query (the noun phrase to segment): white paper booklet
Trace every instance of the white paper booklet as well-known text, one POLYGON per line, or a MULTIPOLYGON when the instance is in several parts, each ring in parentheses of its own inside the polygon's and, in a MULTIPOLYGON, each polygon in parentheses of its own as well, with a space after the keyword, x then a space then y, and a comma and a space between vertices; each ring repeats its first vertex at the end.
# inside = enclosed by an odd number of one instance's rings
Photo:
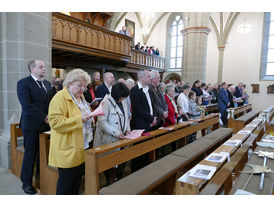
POLYGON ((213 162, 220 162, 220 163, 224 162, 227 156, 227 154, 223 153, 211 153, 210 155, 205 158, 205 160, 213 162))
POLYGON ((251 122, 260 122, 264 120, 261 118, 256 118, 251 122))
POLYGON ((240 131, 236 133, 238 134, 251 134, 252 133, 251 130, 240 130, 240 131))
POLYGON ((268 135, 262 138, 263 143, 264 142, 269 142, 274 143, 274 136, 270 135, 268 135))
POLYGON ((211 179, 211 178, 214 174, 216 170, 216 167, 209 166, 200 164, 198 164, 190 170, 188 175, 195 178, 207 180, 211 179))
POLYGON ((237 146, 242 143, 241 140, 230 140, 226 141, 223 145, 232 146, 237 146))
POLYGON ((254 127, 255 129, 258 125, 255 123, 250 124, 252 123, 249 124, 245 126, 250 127, 254 127))

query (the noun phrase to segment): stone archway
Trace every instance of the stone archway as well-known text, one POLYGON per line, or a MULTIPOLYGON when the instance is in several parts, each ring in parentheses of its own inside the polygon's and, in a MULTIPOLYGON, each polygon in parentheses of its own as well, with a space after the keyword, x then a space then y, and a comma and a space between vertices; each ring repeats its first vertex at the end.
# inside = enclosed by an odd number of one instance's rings
POLYGON ((169 83, 169 80, 173 80, 174 82, 174 80, 179 81, 181 81, 181 76, 179 74, 175 73, 171 73, 167 75, 164 79, 164 83, 169 83))

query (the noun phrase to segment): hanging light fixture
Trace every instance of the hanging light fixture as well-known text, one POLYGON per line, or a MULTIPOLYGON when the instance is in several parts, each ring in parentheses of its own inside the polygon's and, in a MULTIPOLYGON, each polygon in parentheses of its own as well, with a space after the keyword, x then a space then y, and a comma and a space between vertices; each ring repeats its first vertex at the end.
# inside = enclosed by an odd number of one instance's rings
POLYGON ((246 23, 246 18, 244 18, 244 23, 239 25, 237 28, 237 31, 240 33, 245 34, 250 32, 251 30, 251 24, 246 23))

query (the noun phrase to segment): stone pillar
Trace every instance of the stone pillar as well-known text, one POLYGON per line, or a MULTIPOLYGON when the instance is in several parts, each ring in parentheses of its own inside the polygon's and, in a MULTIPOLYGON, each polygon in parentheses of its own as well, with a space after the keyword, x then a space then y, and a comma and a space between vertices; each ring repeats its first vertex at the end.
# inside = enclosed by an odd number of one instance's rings
POLYGON ((223 69, 224 53, 224 51, 225 47, 223 46, 219 47, 218 46, 219 51, 218 68, 218 73, 217 80, 218 84, 221 84, 222 83, 223 69))
POLYGON ((10 168, 11 162, 10 139, 10 123, 20 123, 21 106, 18 100, 16 89, 18 80, 29 75, 29 72, 27 66, 29 60, 36 59, 40 59, 45 62, 47 69, 47 74, 46 78, 51 81, 51 13, 38 13, 2 12, 0 15, 0 63, 1 67, 0 72, 0 149, 0 164, 6 168, 10 168))
POLYGON ((192 13, 183 13, 184 18, 185 28, 182 32, 184 37, 183 40, 184 41, 183 46, 183 58, 182 79, 183 81, 191 83, 198 79, 205 80, 206 61, 207 43, 207 37, 210 30, 208 27, 209 21, 210 13, 204 12, 196 13, 190 12, 192 13))

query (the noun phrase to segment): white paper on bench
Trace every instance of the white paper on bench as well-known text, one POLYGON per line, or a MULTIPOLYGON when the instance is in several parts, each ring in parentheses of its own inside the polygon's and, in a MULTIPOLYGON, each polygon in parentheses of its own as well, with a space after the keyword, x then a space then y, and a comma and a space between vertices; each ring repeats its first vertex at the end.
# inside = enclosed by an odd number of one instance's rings
MULTIPOLYGON (((211 179, 211 178, 214 174, 216 170, 216 167, 209 166, 200 164, 198 164, 190 170, 188 176, 194 177, 195 178, 207 180, 211 179)), ((180 182, 180 179, 179 180, 180 182)))
POLYGON ((252 121, 255 122, 259 122, 259 123, 263 121, 263 119, 261 118, 256 118, 252 121))
POLYGON ((251 130, 241 130, 236 134, 251 134, 252 133, 251 130))
POLYGON ((220 163, 224 162, 225 158, 226 160, 227 154, 223 153, 212 153, 206 157, 205 160, 213 162, 220 162, 220 163))
POLYGON ((274 136, 270 135, 265 136, 262 140, 264 142, 270 142, 274 143, 274 136))
POLYGON ((174 129, 174 127, 161 127, 158 129, 168 130, 169 130, 169 131, 174 129))
POLYGON ((232 146, 239 146, 237 145, 242 144, 241 140, 230 140, 226 141, 223 145, 232 146))
POLYGON ((252 123, 254 124, 247 124, 246 127, 252 127, 257 128, 258 124, 252 123))

